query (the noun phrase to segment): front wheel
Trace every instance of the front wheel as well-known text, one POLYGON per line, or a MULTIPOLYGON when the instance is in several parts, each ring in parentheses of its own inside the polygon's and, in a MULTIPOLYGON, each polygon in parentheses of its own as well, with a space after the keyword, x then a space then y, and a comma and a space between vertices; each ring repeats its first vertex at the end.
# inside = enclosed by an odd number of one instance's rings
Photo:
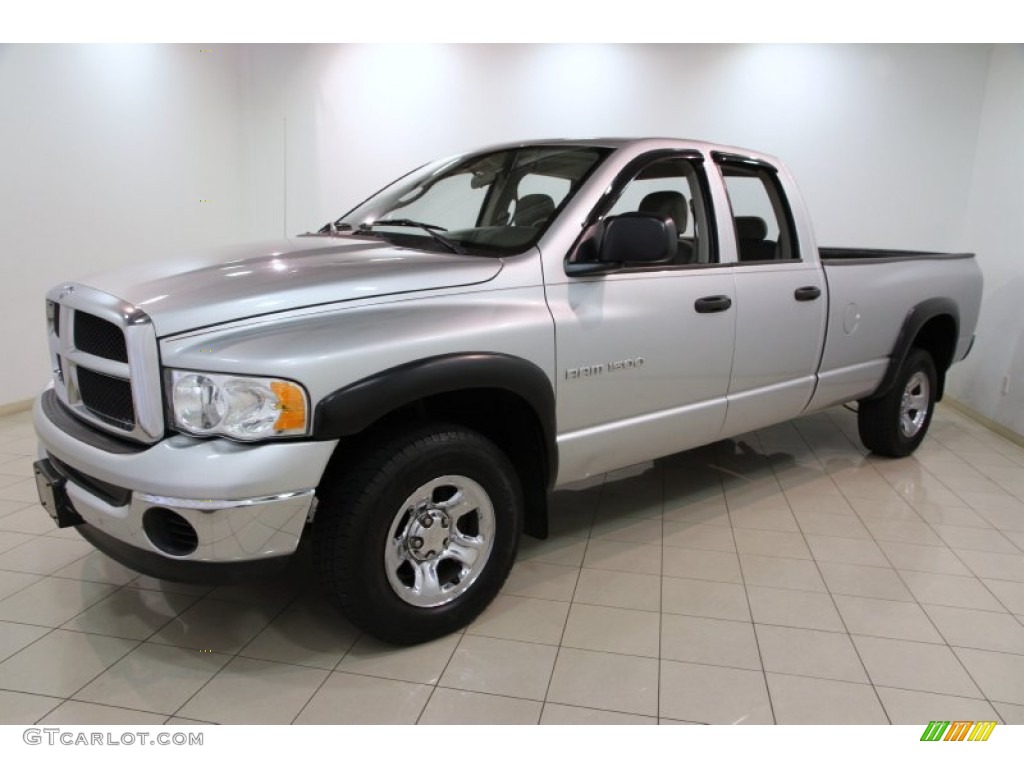
POLYGON ((313 527, 314 555, 321 580, 346 615, 359 627, 382 639, 401 644, 423 642, 466 626, 486 607, 501 588, 512 566, 522 525, 522 496, 517 475, 504 453, 483 435, 461 427, 434 425, 382 441, 366 457, 335 480, 324 483, 313 527))
POLYGON ((860 437, 865 447, 877 454, 893 457, 901 457, 909 455, 920 445, 926 434, 932 418, 937 390, 937 375, 933 359, 929 353, 919 348, 911 348, 893 386, 887 394, 877 399, 861 401, 858 412, 858 426, 860 437))

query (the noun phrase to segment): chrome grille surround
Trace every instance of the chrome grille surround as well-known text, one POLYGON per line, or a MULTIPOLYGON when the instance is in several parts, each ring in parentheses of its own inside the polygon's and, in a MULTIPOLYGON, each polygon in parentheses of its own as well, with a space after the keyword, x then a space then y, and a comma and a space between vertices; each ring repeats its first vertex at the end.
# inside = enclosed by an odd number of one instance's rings
POLYGON ((136 307, 118 298, 80 284, 71 283, 53 288, 47 295, 48 303, 48 338, 55 390, 60 401, 78 418, 103 431, 145 443, 156 443, 164 434, 164 424, 159 361, 155 329, 148 315, 136 307), (83 401, 78 382, 78 368, 130 382, 135 423, 123 428, 94 414, 83 401), (123 332, 128 362, 102 357, 78 349, 75 345, 74 322, 79 313, 93 316, 114 324, 123 332))

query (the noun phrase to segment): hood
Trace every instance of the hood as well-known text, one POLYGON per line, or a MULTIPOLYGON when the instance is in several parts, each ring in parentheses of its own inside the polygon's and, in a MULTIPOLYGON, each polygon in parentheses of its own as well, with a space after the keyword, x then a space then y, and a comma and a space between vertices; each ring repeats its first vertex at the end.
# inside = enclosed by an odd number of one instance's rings
POLYGON ((411 292, 477 284, 492 280, 503 268, 500 259, 425 252, 399 248, 376 239, 352 237, 341 238, 309 237, 238 246, 157 264, 125 268, 95 275, 81 282, 135 305, 150 316, 160 337, 203 327, 298 308, 411 292))

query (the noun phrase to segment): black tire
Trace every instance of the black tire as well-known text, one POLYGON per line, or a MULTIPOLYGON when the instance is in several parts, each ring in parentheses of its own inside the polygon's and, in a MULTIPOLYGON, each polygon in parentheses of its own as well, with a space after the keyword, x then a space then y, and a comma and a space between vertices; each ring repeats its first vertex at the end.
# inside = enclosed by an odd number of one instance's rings
POLYGON ((334 480, 325 479, 313 525, 313 555, 320 579, 343 613, 359 627, 381 639, 398 644, 413 644, 440 637, 466 626, 485 609, 502 587, 514 562, 523 522, 523 501, 518 476, 505 454, 487 438, 464 427, 434 424, 377 441, 362 460, 334 480), (473 552, 478 563, 466 564, 473 552))
POLYGON ((861 401, 858 412, 858 429, 861 440, 865 447, 877 454, 890 457, 903 457, 912 454, 923 440, 931 422, 937 390, 937 374, 933 359, 929 353, 919 348, 911 348, 889 392, 880 398, 861 401))

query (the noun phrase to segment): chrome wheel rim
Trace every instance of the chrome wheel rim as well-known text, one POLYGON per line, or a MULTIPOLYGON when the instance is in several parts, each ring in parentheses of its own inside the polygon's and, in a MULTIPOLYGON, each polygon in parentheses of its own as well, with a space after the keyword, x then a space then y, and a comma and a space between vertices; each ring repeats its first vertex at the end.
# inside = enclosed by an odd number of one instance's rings
POLYGON ((917 372, 908 380, 902 396, 900 411, 900 429, 905 438, 914 438, 924 426, 929 406, 930 386, 927 376, 921 372, 917 372))
POLYGON ((475 480, 462 476, 450 475, 436 478, 420 486, 403 503, 391 521, 385 547, 384 562, 389 583, 396 595, 408 604, 425 608, 446 605, 467 591, 484 570, 493 546, 495 523, 494 508, 486 491, 475 480))

